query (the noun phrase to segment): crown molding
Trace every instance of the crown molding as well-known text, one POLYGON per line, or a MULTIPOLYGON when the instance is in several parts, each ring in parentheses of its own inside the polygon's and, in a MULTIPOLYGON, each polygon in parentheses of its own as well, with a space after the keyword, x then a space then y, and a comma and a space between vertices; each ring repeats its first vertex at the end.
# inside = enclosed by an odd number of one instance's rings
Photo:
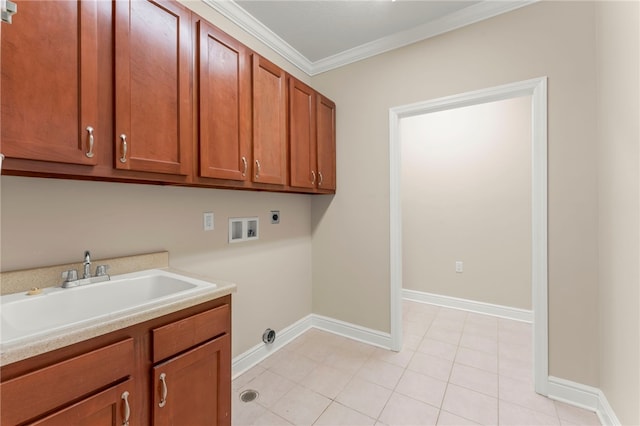
POLYGON ((204 0, 202 1, 233 22, 245 31, 258 39, 307 74, 311 76, 337 68, 392 50, 472 24, 534 3, 539 0, 526 0, 502 1, 486 0, 453 13, 442 18, 362 45, 314 62, 309 61, 308 59, 238 5, 232 0, 204 0))

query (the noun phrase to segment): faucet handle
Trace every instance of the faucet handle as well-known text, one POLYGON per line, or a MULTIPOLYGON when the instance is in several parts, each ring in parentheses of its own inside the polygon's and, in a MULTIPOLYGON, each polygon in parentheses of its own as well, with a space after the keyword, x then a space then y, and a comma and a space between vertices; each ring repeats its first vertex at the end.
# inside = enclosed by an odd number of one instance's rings
POLYGON ((98 265, 96 268, 96 276, 103 276, 107 275, 107 272, 110 267, 109 265, 98 265))
POLYGON ((67 282, 78 280, 78 273, 76 269, 71 269, 67 270, 62 273, 62 278, 67 282))

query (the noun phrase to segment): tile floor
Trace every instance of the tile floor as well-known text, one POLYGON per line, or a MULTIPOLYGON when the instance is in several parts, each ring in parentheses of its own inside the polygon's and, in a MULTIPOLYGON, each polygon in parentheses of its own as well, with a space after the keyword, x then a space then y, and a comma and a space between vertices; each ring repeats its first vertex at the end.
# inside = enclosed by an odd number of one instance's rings
POLYGON ((524 323, 419 303, 404 301, 404 346, 401 352, 395 353, 315 329, 308 331, 233 381, 233 426, 256 425, 390 425, 600 425, 594 413, 544 398, 533 391, 532 374, 532 327, 524 323), (245 389, 257 390, 260 396, 253 402, 243 403, 238 396, 245 389))

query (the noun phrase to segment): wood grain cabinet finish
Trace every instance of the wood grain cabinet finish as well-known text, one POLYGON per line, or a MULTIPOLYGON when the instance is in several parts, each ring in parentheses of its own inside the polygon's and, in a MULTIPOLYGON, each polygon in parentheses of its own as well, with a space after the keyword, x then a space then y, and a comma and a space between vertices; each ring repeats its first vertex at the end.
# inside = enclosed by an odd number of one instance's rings
POLYGON ((253 119, 253 165, 252 181, 258 183, 285 185, 287 178, 287 140, 286 117, 286 76, 284 71, 269 61, 254 53, 252 57, 253 119))
POLYGON ((210 341, 178 355, 158 365, 153 368, 153 387, 154 391, 153 406, 153 425, 158 426, 183 425, 229 425, 231 420, 231 406, 230 369, 225 367, 230 365, 230 336, 226 334, 218 338, 210 341))
POLYGON ((117 0, 115 4, 115 152, 115 167, 121 169, 182 175, 190 174, 191 142, 192 129, 190 93, 191 51, 191 13, 176 2, 161 0, 117 0))
POLYGON ((290 186, 300 188, 304 188, 311 192, 335 192, 336 186, 335 141, 335 104, 330 100, 295 78, 289 76, 289 135, 290 167, 290 186))
POLYGON ((98 160, 96 144, 105 142, 96 138, 98 107, 98 78, 97 19, 96 4, 94 0, 76 2, 64 1, 17 1, 19 11, 12 25, 3 25, 1 45, 2 80, 1 84, 2 114, 2 153, 9 158, 18 158, 87 165, 96 165, 98 160))
POLYGON ((317 156, 318 178, 317 186, 319 190, 330 192, 335 192, 337 186, 336 171, 336 106, 334 102, 320 94, 317 94, 316 101, 316 114, 317 119, 316 123, 317 141, 317 156))
POLYGON ((247 180, 250 174, 251 112, 251 71, 247 49, 239 42, 197 16, 195 20, 196 34, 197 90, 198 140, 199 176, 203 177, 241 181, 247 180))

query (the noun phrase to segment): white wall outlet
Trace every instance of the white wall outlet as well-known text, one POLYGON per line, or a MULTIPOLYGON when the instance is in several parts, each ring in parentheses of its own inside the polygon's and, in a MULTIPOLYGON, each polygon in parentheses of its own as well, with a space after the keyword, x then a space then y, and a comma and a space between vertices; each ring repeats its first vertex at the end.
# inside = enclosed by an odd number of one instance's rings
POLYGON ((209 231, 214 230, 214 213, 212 212, 205 212, 203 215, 203 228, 205 231, 209 231))
POLYGON ((456 261, 455 264, 455 272, 458 273, 462 273, 463 271, 463 262, 461 261, 456 261))

